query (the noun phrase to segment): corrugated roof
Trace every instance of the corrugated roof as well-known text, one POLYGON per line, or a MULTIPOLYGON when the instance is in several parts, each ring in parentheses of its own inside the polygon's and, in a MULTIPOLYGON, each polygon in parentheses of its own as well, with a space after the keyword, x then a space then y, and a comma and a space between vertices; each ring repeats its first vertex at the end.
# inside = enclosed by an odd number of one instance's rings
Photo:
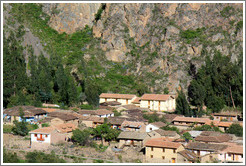
POLYGON ((169 148, 176 149, 180 147, 181 146, 183 145, 180 143, 168 141, 167 142, 165 138, 153 138, 151 139, 147 141, 146 140, 145 146, 148 147, 146 146, 151 147, 158 147, 169 148))
POLYGON ((144 94, 141 98, 141 100, 150 100, 161 101, 165 101, 169 99, 170 97, 174 98, 170 95, 164 94, 144 94))
POLYGON ((135 97, 137 95, 127 94, 119 94, 107 93, 103 93, 98 97, 103 98, 113 98, 117 99, 115 98, 120 99, 131 99, 135 97))

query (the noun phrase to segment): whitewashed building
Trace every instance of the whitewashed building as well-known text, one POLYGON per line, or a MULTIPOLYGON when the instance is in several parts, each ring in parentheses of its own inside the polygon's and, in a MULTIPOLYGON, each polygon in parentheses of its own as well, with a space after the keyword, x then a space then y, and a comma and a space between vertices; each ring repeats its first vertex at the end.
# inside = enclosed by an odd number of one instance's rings
POLYGON ((176 105, 175 98, 173 96, 164 94, 145 94, 141 97, 140 102, 140 107, 143 108, 149 108, 150 110, 159 111, 163 111, 174 112, 176 107, 176 105))
POLYGON ((122 104, 123 105, 125 105, 132 104, 132 103, 135 99, 137 97, 136 95, 128 94, 117 94, 107 93, 103 93, 99 96, 100 98, 99 103, 102 103, 112 101, 116 101, 122 104))
POLYGON ((146 126, 146 132, 151 132, 151 131, 160 129, 162 127, 166 126, 166 124, 162 122, 153 122, 155 123, 151 123, 146 126))

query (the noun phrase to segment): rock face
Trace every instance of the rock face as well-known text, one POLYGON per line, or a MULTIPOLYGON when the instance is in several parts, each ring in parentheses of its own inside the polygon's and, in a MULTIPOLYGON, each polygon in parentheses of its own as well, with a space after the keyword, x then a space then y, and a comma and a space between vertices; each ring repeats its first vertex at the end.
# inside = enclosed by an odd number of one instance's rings
POLYGON ((147 79, 146 82, 153 92, 163 92, 162 87, 168 87, 170 92, 175 92, 176 88, 181 86, 186 87, 189 83, 190 78, 187 74, 189 63, 193 63, 199 68, 204 62, 205 55, 213 56, 215 51, 219 51, 226 56, 231 56, 232 61, 236 61, 241 54, 243 41, 242 29, 236 32, 236 24, 243 19, 242 10, 244 5, 240 4, 192 3, 167 4, 169 3, 153 4, 149 3, 141 4, 113 4, 115 3, 107 4, 101 15, 101 18, 97 21, 94 20, 94 16, 101 4, 82 4, 57 4, 56 9, 60 11, 57 15, 55 12, 51 17, 50 21, 50 25, 60 33, 64 32, 68 33, 72 33, 86 25, 92 26, 94 37, 103 39, 100 46, 106 53, 106 58, 111 61, 124 63, 133 66, 128 72, 144 78, 147 78, 146 73, 151 73, 156 76, 154 82, 147 79), (182 37, 182 32, 189 30, 195 30, 198 28, 203 28, 202 37, 193 39, 189 42, 182 37), (238 43, 236 48, 234 43, 238 43))
POLYGON ((43 10, 45 11, 51 16, 50 21, 50 26, 54 29, 61 33, 65 32, 69 34, 73 33, 80 29, 84 28, 86 25, 91 26, 93 25, 93 20, 95 19, 95 15, 102 4, 98 3, 93 3, 87 4, 83 3, 79 4, 69 3, 63 3, 59 4, 42 4, 44 5, 44 9, 43 10))
MULTIPOLYGON (((94 38, 100 38, 100 43, 97 47, 104 51, 107 60, 123 63, 127 68, 128 74, 133 74, 140 80, 144 80, 143 83, 148 85, 152 92, 163 93, 166 86, 170 92, 175 92, 180 86, 186 88, 191 78, 188 74, 188 70, 190 63, 194 64, 198 69, 204 62, 205 56, 213 56, 216 51, 220 51, 224 56, 230 56, 232 61, 236 61, 242 55, 243 49, 243 28, 238 26, 243 19, 243 4, 210 3, 162 3, 158 4, 148 3, 138 3, 134 4, 128 3, 112 3, 106 4, 101 13, 100 19, 95 20, 95 15, 103 5, 98 3, 70 3, 66 4, 64 3, 50 4, 42 4, 42 10, 50 16, 49 25, 59 33, 65 33, 70 34, 82 29, 87 25, 93 29, 94 38), (189 39, 189 35, 195 35, 195 37, 189 39), (184 36, 187 30, 190 34, 184 36)), ((92 55, 88 54, 84 58, 89 60, 92 55)), ((35 42, 40 43, 36 39, 35 42)))

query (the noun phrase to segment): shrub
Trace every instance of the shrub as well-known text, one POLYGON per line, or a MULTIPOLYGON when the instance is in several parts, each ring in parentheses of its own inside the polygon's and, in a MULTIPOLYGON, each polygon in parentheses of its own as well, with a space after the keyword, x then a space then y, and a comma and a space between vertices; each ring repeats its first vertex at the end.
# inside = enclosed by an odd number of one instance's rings
POLYGON ((75 129, 77 130, 73 130, 72 140, 79 144, 80 145, 84 146, 88 144, 89 142, 90 144, 90 132, 87 130, 83 130, 75 129))
POLYGON ((233 123, 226 132, 227 133, 234 134, 239 137, 242 137, 243 135, 243 128, 240 124, 234 123, 233 123))
POLYGON ((47 123, 44 123, 43 122, 42 127, 48 127, 51 126, 47 123))
POLYGON ((97 159, 93 159, 93 163, 104 163, 104 160, 97 159))
POLYGON ((3 133, 11 133, 12 131, 13 126, 11 125, 3 125, 3 133))
POLYGON ((83 105, 81 105, 80 108, 83 109, 93 110, 95 108, 91 105, 85 104, 83 105))
POLYGON ((60 158, 56 155, 55 154, 53 150, 50 154, 46 154, 42 152, 35 151, 33 152, 28 152, 26 156, 24 157, 26 157, 26 161, 29 163, 65 163, 65 160, 60 158))
POLYGON ((176 131, 178 134, 180 133, 178 128, 174 126, 170 126, 166 125, 168 126, 161 127, 161 129, 166 130, 176 131))

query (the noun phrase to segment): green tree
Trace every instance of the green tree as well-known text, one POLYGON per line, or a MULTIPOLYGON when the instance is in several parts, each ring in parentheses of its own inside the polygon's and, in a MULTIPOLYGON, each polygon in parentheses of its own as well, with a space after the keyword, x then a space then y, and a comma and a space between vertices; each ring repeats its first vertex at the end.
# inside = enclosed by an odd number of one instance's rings
POLYGON ((84 146, 90 144, 90 132, 87 130, 83 130, 75 129, 77 130, 73 130, 72 140, 73 140, 80 145, 84 146))
POLYGON ((23 111, 21 107, 19 110, 19 117, 21 118, 21 122, 19 122, 16 120, 14 120, 14 125, 12 129, 12 132, 17 135, 26 136, 28 133, 29 132, 27 126, 27 122, 25 122, 24 112, 23 111))
POLYGON ((184 138, 186 140, 193 140, 193 139, 189 132, 185 132, 184 134, 183 132, 182 138, 184 138))
POLYGON ((90 105, 97 106, 99 105, 99 94, 101 94, 101 87, 97 84, 95 80, 89 80, 89 78, 86 82, 85 91, 86 99, 90 105))
POLYGON ((180 90, 182 91, 178 91, 178 96, 176 100, 176 113, 179 114, 186 116, 190 116, 191 115, 190 111, 190 107, 185 95, 182 89, 180 90))
POLYGON ((95 137, 100 137, 102 141, 102 146, 104 141, 104 140, 109 141, 109 142, 116 139, 118 136, 120 132, 119 130, 114 129, 110 128, 110 126, 108 124, 104 123, 105 124, 100 125, 93 129, 92 134, 95 137))
POLYGON ((233 123, 226 132, 231 134, 235 134, 236 136, 241 137, 243 136, 243 128, 240 124, 236 123, 233 123))

